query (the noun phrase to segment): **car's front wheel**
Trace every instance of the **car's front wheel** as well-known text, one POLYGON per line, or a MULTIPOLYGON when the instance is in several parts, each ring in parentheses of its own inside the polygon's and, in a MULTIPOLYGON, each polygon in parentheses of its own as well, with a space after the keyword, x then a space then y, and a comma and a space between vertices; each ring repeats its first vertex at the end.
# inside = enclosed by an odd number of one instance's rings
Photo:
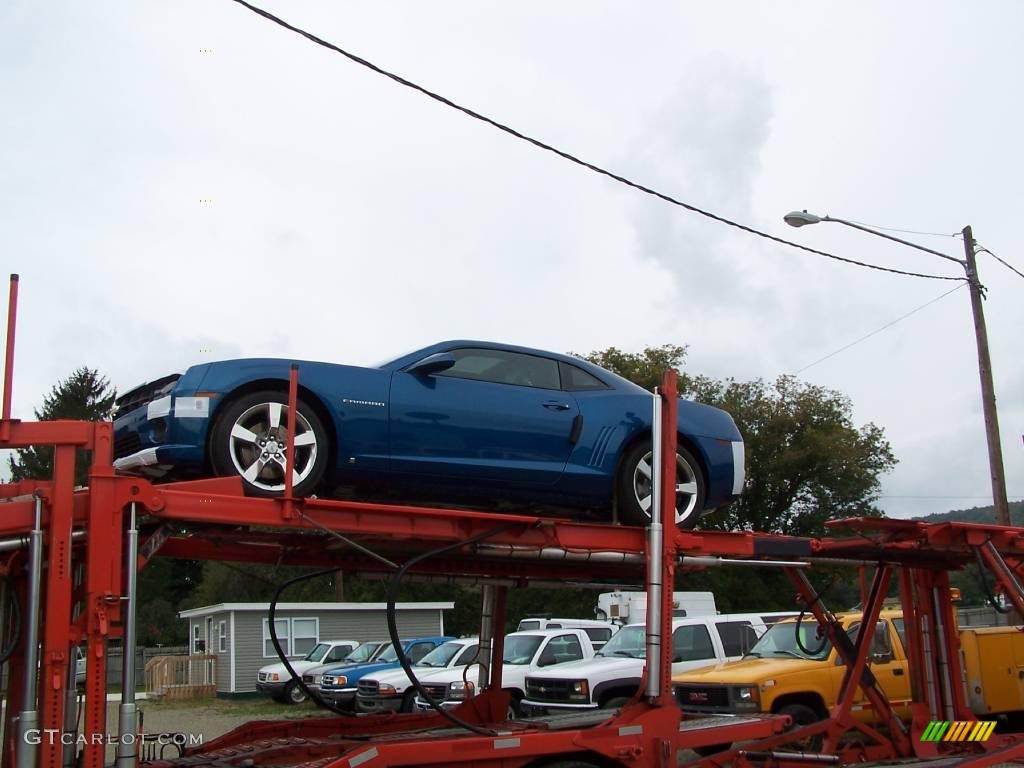
MULTIPOLYGON (((645 526, 650 524, 653 499, 653 453, 651 439, 646 439, 639 442, 630 449, 622 462, 618 480, 617 496, 619 517, 623 524, 645 526)), ((678 527, 685 529, 694 528, 702 513, 706 494, 706 482, 698 460, 685 448, 678 445, 676 457, 675 519, 678 527)))
POLYGON ((295 419, 290 413, 285 392, 269 390, 247 394, 225 404, 216 417, 211 434, 209 449, 211 463, 217 475, 240 475, 247 494, 258 496, 279 496, 285 491, 285 468, 292 470, 293 492, 296 496, 310 495, 321 481, 326 471, 329 453, 327 431, 314 409, 300 398, 295 419), (288 461, 287 450, 288 431, 294 428, 295 462, 288 461))

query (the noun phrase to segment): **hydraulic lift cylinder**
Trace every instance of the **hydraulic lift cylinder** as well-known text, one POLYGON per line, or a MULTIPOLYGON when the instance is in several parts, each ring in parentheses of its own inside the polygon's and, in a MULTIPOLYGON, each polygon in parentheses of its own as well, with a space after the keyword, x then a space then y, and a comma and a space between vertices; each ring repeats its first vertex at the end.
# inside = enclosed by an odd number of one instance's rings
POLYGON ((35 768, 38 760, 38 744, 30 744, 36 740, 27 738, 28 732, 38 730, 39 718, 37 707, 37 688, 39 664, 39 625, 42 573, 43 539, 42 522, 42 498, 37 494, 35 498, 34 526, 29 537, 29 571, 28 614, 25 626, 25 642, 24 665, 22 672, 25 676, 24 694, 21 713, 18 719, 18 729, 16 768, 35 768))
POLYGON ((136 510, 136 504, 132 502, 126 549, 126 578, 127 598, 124 608, 124 618, 122 680, 122 702, 119 708, 118 743, 116 749, 116 768, 135 768, 138 752, 136 741, 138 728, 137 720, 138 714, 135 698, 136 617, 137 597, 137 578, 138 536, 136 510))
POLYGON ((657 699, 661 694, 661 630, 663 555, 663 529, 661 517, 662 471, 662 403, 660 394, 656 393, 653 399, 652 444, 652 475, 651 522, 648 533, 647 605, 646 644, 647 679, 645 694, 649 699, 657 699))
MULTIPOLYGON (((495 627, 495 620, 494 616, 497 586, 486 584, 481 587, 481 620, 478 647, 479 670, 477 682, 477 690, 481 691, 492 686, 490 679, 490 672, 493 666, 492 661, 492 652, 495 627)), ((500 680, 495 684, 500 687, 500 680)))

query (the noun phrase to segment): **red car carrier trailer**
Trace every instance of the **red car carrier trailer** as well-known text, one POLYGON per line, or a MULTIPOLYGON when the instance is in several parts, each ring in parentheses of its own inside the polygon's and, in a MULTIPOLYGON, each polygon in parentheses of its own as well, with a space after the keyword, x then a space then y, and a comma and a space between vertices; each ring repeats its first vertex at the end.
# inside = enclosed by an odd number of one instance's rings
MULTIPOLYGON (((984 766, 1024 759, 1024 737, 997 732, 986 741, 921 740, 932 721, 969 721, 947 572, 980 559, 1001 593, 1024 614, 1024 529, 997 526, 858 519, 835 522, 834 537, 812 539, 746 532, 681 531, 660 521, 674 519, 673 494, 655 493, 653 521, 647 529, 479 511, 292 497, 290 474, 283 498, 246 498, 236 477, 156 485, 137 477, 114 474, 110 422, 24 422, 10 418, 17 280, 11 280, 0 447, 55 446, 51 480, 0 485, 0 647, 9 671, 0 768, 101 768, 106 756, 106 641, 120 638, 127 658, 135 647, 136 573, 156 556, 291 565, 388 576, 393 588, 405 577, 481 585, 480 643, 493 661, 481 672, 480 693, 452 711, 253 722, 172 758, 146 754, 139 738, 133 665, 125 664, 119 713, 118 768, 183 766, 341 768, 404 766, 512 768, 596 768, 679 765, 696 748, 706 753, 717 744, 740 744, 736 749, 693 760, 691 764, 785 766, 900 760, 905 764, 984 766), (790 732, 787 716, 684 718, 671 692, 671 608, 677 574, 717 566, 785 569, 796 595, 846 661, 842 692, 828 719, 790 732), (500 686, 507 589, 528 585, 638 585, 648 593, 647 670, 641 691, 623 708, 507 721, 508 696, 500 686), (899 576, 915 704, 910 724, 898 720, 870 671, 868 642, 850 642, 811 586, 805 571, 819 565, 846 565, 862 576, 865 621, 876 619, 893 576, 899 576), (868 726, 849 715, 858 686, 881 715, 886 727, 868 726), (73 649, 82 644, 88 660, 82 719, 74 695, 73 649), (74 489, 75 452, 82 447, 93 451, 88 489, 74 489), (799 753, 788 744, 822 732, 825 746, 819 754, 799 753), (70 744, 25 735, 47 731, 73 735, 70 744)), ((670 370, 653 400, 658 488, 674 487, 674 466, 658 459, 675 453, 676 414, 676 378, 670 370)), ((292 413, 301 372, 293 367, 289 387, 292 413)))

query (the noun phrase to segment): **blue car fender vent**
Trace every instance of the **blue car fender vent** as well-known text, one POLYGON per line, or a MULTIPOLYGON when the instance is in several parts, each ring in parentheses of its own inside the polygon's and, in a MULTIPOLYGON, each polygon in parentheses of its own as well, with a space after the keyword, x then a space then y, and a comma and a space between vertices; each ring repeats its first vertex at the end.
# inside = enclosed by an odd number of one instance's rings
POLYGON ((617 428, 616 426, 607 426, 602 428, 598 434, 588 465, 594 467, 599 466, 603 463, 610 440, 617 428))

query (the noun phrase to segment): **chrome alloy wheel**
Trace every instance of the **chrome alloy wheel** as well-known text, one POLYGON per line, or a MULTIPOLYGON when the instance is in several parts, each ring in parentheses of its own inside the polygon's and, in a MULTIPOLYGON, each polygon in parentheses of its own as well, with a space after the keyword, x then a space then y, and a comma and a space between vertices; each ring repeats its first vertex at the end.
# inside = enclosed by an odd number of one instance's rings
MULTIPOLYGON (((263 402, 249 407, 237 417, 230 431, 229 455, 236 471, 251 485, 263 491, 283 491, 285 487, 285 472, 289 464, 286 453, 290 416, 288 406, 277 402, 263 402)), ((295 458, 292 474, 293 488, 309 476, 315 466, 318 448, 316 435, 309 422, 301 413, 296 414, 295 458)))
MULTIPOLYGON (((683 456, 677 454, 676 514, 676 525, 681 524, 700 512, 697 509, 699 490, 696 471, 683 456)), ((653 452, 649 450, 638 462, 634 471, 633 486, 636 499, 644 513, 649 517, 651 513, 653 483, 652 482, 652 470, 653 452)))

